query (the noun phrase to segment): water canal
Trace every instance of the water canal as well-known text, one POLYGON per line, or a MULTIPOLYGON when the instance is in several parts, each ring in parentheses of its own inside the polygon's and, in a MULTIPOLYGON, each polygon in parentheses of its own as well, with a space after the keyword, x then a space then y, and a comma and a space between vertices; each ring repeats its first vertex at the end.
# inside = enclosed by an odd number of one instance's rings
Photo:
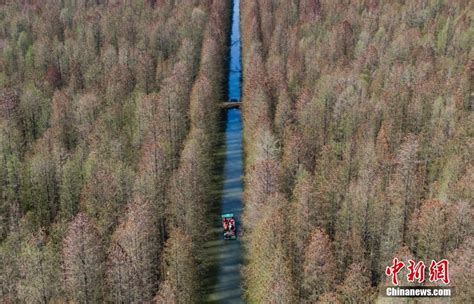
MULTIPOLYGON (((242 181, 243 169, 242 126, 240 109, 228 109, 226 114, 225 129, 225 148, 224 177, 221 201, 221 213, 232 213, 236 216, 238 225, 242 209, 242 197, 243 185, 242 181)), ((223 240, 222 234, 219 234, 219 239, 213 241, 212 247, 215 248, 215 258, 216 272, 215 285, 211 288, 207 298, 208 302, 219 303, 242 303, 242 294, 240 268, 242 261, 242 253, 240 240, 223 240)), ((228 99, 231 101, 240 101, 241 91, 241 72, 240 27, 240 4, 238 0, 233 1, 231 33, 230 41, 228 85, 228 99)))

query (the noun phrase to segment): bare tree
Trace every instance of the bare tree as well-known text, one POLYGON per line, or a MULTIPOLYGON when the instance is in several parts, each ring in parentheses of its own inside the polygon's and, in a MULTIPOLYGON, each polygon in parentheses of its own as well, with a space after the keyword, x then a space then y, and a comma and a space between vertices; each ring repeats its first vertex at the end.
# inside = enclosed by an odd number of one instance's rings
POLYGON ((146 302, 151 300, 156 292, 156 288, 158 280, 160 246, 158 229, 156 219, 157 217, 156 210, 150 202, 138 197, 134 201, 129 204, 127 208, 127 213, 124 222, 118 227, 113 236, 108 256, 108 262, 107 277, 111 292, 110 296, 113 301, 129 303, 134 302, 146 302))
POLYGON ((64 271, 66 279, 66 287, 71 297, 77 302, 90 303, 99 302, 104 299, 103 295, 104 277, 104 267, 105 255, 98 232, 89 219, 84 213, 79 213, 70 224, 63 242, 62 254, 64 265, 64 271))
POLYGON ((316 302, 322 294, 331 291, 334 285, 336 274, 336 265, 333 252, 331 247, 331 243, 327 235, 319 229, 317 229, 312 233, 308 244, 305 249, 303 267, 302 285, 304 289, 303 297, 309 302, 316 302))

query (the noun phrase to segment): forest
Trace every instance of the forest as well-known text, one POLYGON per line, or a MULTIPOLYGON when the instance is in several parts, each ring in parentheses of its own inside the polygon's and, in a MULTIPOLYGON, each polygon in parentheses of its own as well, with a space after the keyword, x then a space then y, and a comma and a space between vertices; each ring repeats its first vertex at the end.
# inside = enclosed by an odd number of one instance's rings
MULTIPOLYGON (((238 250, 243 258, 235 288, 242 291, 238 303, 474 303, 473 223, 474 181, 474 2, 467 0, 242 0, 239 7, 242 74, 240 112, 242 117, 244 162, 242 216, 238 219, 238 250), (450 284, 456 292, 450 299, 386 299, 379 290, 392 284, 386 270, 394 259, 424 261, 428 268, 430 261, 448 259, 450 284)), ((220 104, 226 100, 231 26, 232 0, 0 0, 0 303, 153 303, 180 304, 208 302, 208 285, 216 280, 216 256, 208 252, 208 244, 216 240, 217 210, 222 194, 222 159, 225 112, 220 104)), ((399 273, 400 286, 444 286, 441 281, 415 284, 399 273)))
POLYGON ((389 283, 385 270, 394 257, 428 261, 448 258, 451 283, 456 288, 453 303, 471 303, 474 298, 472 286, 473 276, 473 149, 474 9, 472 1, 458 1, 290 0, 286 1, 257 0, 242 2, 242 43, 244 142, 246 154, 244 212, 246 259, 244 278, 246 300, 250 303, 369 303, 380 300, 377 288, 389 283))
POLYGON ((184 303, 199 302, 202 287, 200 279, 208 270, 208 263, 203 252, 203 243, 209 236, 210 219, 206 215, 214 199, 211 195, 215 165, 213 150, 219 140, 220 108, 228 43, 227 34, 231 3, 218 0, 180 1, 131 1, 45 0, 41 1, 8 1, 0 7, 0 182, 0 303, 142 303, 154 301, 161 303, 184 303))

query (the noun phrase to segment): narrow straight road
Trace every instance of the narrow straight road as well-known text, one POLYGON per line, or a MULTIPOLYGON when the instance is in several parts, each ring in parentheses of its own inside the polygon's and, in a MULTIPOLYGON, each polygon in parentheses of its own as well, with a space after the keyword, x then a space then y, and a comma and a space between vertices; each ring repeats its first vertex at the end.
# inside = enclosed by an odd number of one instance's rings
MULTIPOLYGON (((242 209, 242 202, 241 202, 243 186, 242 180, 243 170, 242 127, 240 109, 234 109, 226 110, 225 137, 225 148, 224 179, 221 206, 221 213, 233 213, 237 220, 237 227, 240 228, 240 217, 242 209)), ((243 303, 242 298, 242 294, 240 268, 242 261, 242 253, 240 239, 224 241, 221 232, 219 238, 211 243, 209 248, 215 248, 213 254, 217 268, 215 281, 215 285, 211 287, 207 298, 208 302, 215 303, 243 303)), ((228 82, 228 99, 232 101, 240 101, 241 87, 240 24, 240 4, 238 0, 234 0, 233 5, 231 39, 228 82)))

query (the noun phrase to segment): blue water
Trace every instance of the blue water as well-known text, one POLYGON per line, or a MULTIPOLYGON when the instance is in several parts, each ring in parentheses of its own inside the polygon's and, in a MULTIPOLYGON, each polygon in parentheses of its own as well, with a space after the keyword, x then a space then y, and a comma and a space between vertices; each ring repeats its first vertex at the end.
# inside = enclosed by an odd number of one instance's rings
MULTIPOLYGON (((237 225, 238 229, 240 225, 240 217, 242 209, 242 202, 241 204, 243 186, 242 181, 243 170, 242 151, 242 124, 239 109, 229 109, 227 113, 225 136, 226 145, 224 171, 224 182, 221 203, 221 213, 233 213, 237 220, 237 225)), ((242 298, 241 275, 242 253, 240 239, 234 240, 224 240, 222 234, 222 228, 219 226, 219 239, 213 241, 208 245, 215 250, 215 262, 218 266, 216 277, 216 284, 211 288, 212 292, 208 295, 208 301, 216 303, 243 303, 242 298)))
POLYGON ((237 1, 233 1, 233 11, 231 32, 230 43, 231 44, 230 51, 229 69, 228 82, 228 100, 240 100, 241 94, 241 54, 240 31, 240 1, 235 0, 237 1))
MULTIPOLYGON (((230 109, 226 111, 225 132, 225 147, 224 182, 221 201, 221 213, 233 213, 236 218, 238 230, 240 225, 240 217, 242 209, 243 171, 242 128, 241 114, 240 109, 230 109)), ((220 303, 243 303, 242 298, 241 275, 242 253, 240 240, 223 240, 222 232, 222 228, 219 226, 220 238, 208 243, 209 252, 218 268, 216 275, 216 284, 210 288, 211 291, 207 298, 207 302, 220 303)), ((228 96, 229 100, 240 100, 241 82, 240 25, 240 8, 239 1, 233 1, 233 13, 231 35, 230 62, 228 79, 228 96)), ((219 223, 221 219, 216 219, 219 223)))

